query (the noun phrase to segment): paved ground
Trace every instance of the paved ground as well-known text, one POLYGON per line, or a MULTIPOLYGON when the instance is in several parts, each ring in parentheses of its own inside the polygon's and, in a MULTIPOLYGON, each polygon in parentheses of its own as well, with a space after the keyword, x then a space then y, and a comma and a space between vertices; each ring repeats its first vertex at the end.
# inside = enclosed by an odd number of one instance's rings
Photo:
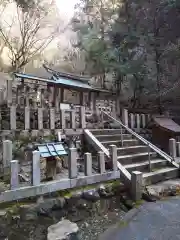
POLYGON ((102 240, 110 240, 108 239, 115 240, 180 240, 180 197, 174 197, 176 198, 171 198, 167 200, 160 201, 153 203, 146 203, 142 205, 139 209, 130 211, 124 221, 120 221, 117 225, 107 230, 99 239, 102 240))

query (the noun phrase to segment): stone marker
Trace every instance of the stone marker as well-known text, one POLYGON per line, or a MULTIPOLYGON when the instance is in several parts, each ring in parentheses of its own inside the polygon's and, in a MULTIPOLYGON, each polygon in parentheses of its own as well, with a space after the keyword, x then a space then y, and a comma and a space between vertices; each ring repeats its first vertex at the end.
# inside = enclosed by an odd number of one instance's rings
POLYGON ((47 240, 68 240, 72 238, 72 237, 76 237, 78 233, 79 229, 76 223, 73 223, 68 220, 63 220, 55 224, 48 227, 48 231, 47 240))

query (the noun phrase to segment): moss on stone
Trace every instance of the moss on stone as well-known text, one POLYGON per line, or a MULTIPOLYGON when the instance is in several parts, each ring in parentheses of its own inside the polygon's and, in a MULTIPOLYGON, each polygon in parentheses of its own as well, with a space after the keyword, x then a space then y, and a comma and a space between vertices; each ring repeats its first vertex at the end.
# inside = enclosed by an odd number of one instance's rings
POLYGON ((119 221, 118 226, 120 228, 125 227, 129 224, 128 223, 127 221, 120 220, 122 221, 119 221))

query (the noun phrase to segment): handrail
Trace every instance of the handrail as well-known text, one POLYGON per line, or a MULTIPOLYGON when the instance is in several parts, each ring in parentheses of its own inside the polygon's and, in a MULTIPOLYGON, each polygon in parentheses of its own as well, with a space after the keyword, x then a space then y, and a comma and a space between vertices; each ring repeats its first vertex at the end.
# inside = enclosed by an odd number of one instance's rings
POLYGON ((120 124, 120 126, 124 128, 131 134, 146 145, 148 146, 157 153, 164 158, 173 164, 174 166, 178 167, 180 166, 176 163, 175 163, 173 158, 163 151, 141 136, 135 132, 125 125, 120 121, 119 121, 107 113, 103 111, 101 112, 111 119, 119 124, 120 124))

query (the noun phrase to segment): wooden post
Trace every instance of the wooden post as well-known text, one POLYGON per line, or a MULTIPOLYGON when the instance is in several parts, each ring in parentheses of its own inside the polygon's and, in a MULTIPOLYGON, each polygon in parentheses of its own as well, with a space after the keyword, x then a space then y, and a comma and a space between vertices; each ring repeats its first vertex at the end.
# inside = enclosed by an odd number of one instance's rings
POLYGON ((131 185, 132 197, 134 201, 138 201, 142 199, 143 184, 143 180, 142 173, 143 172, 136 171, 132 172, 131 177, 131 185))
POLYGON ((85 174, 84 172, 85 176, 91 176, 92 174, 92 154, 90 153, 86 153, 84 154, 85 166, 85 174))
POLYGON ((11 179, 10 184, 11 190, 15 189, 19 187, 19 175, 18 177, 19 169, 19 162, 17 160, 13 160, 12 162, 11 160, 11 179))
POLYGON ((10 109, 10 129, 12 130, 16 130, 16 106, 11 106, 10 109))
POLYGON ((30 128, 30 108, 29 107, 25 107, 25 130, 29 130, 30 128))
POLYGON ((10 174, 9 173, 10 167, 10 163, 12 160, 12 141, 8 140, 4 140, 6 141, 3 141, 3 167, 4 179, 6 179, 6 175, 10 174))
POLYGON ((60 109, 62 110, 59 112, 61 112, 60 116, 61 122, 61 129, 65 129, 66 127, 65 114, 65 110, 60 109))
POLYGON ((78 174, 77 169, 77 149, 75 148, 70 148, 69 150, 68 161, 68 165, 69 177, 70 179, 77 178, 77 172, 78 174))
POLYGON ((100 172, 100 174, 102 174, 106 172, 105 167, 105 157, 104 152, 98 152, 98 160, 100 172))
POLYGON ((128 110, 127 109, 123 109, 122 114, 122 121, 124 125, 128 126, 128 110))
POLYGON ((80 128, 82 128, 82 129, 86 128, 86 120, 85 111, 85 107, 83 106, 81 106, 79 110, 80 112, 80 128))
POLYGON ((176 157, 176 140, 172 138, 170 139, 169 140, 169 149, 170 155, 173 159, 174 161, 176 157))
POLYGON ((112 158, 113 171, 117 171, 118 167, 117 169, 117 146, 115 145, 110 145, 110 151, 109 149, 110 155, 111 160, 112 158))
POLYGON ((38 151, 33 151, 33 155, 32 168, 32 182, 33 186, 39 185, 40 183, 41 178, 40 167, 40 152, 38 151))
POLYGON ((53 130, 55 129, 55 109, 54 108, 50 108, 50 129, 53 130))
POLYGON ((43 109, 42 108, 38 108, 38 129, 41 130, 43 129, 43 109))

